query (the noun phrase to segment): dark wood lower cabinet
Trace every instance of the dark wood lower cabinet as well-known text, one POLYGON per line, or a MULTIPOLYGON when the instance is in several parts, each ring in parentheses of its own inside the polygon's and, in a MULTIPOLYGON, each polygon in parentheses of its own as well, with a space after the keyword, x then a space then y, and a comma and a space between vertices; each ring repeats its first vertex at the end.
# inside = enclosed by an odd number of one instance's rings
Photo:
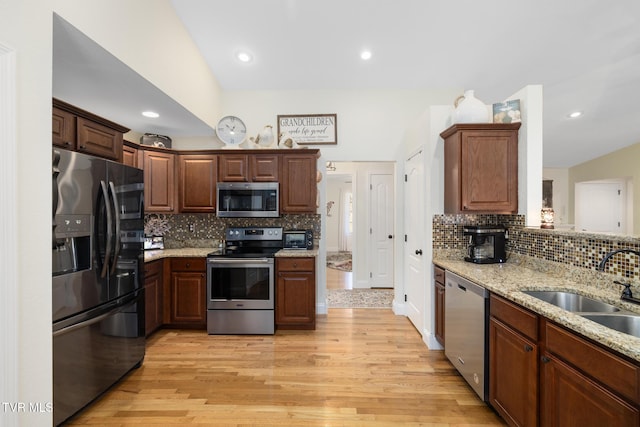
POLYGON ((162 296, 163 292, 163 260, 159 260, 147 263, 144 265, 145 276, 144 282, 145 294, 145 335, 149 335, 161 326, 163 322, 163 300, 162 296))
POLYGON ((490 403, 499 414, 512 426, 536 426, 538 418, 538 346, 496 319, 492 317, 489 324, 490 348, 489 346, 491 380, 489 386, 490 403))
POLYGON ((444 346, 445 344, 445 285, 436 281, 435 286, 435 337, 440 344, 444 346))
POLYGON ((165 309, 168 309, 168 316, 165 316, 166 323, 173 327, 206 328, 206 267, 204 258, 171 258, 171 273, 169 285, 169 305, 165 304, 165 309))
POLYGON ((489 342, 490 384, 490 403, 510 426, 541 426, 545 427, 586 426, 613 426, 638 427, 640 423, 640 364, 501 297, 492 294, 490 302, 489 342))
POLYGON ((278 329, 315 329, 315 320, 316 314, 315 258, 309 257, 302 258, 276 258, 276 294, 275 321, 278 329))
POLYGON ((544 354, 542 363, 541 426, 557 427, 574 426, 595 426, 636 427, 640 425, 640 416, 638 408, 632 406, 575 369, 549 354, 544 354))

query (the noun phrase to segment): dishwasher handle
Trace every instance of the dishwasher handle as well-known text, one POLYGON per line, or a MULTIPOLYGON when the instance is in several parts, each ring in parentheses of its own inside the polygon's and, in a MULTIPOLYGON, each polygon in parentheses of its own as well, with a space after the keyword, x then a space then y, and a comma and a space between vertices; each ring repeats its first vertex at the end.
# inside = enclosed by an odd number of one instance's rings
POLYGON ((457 286, 459 289, 465 292, 467 291, 466 287, 465 287, 458 283, 457 286))

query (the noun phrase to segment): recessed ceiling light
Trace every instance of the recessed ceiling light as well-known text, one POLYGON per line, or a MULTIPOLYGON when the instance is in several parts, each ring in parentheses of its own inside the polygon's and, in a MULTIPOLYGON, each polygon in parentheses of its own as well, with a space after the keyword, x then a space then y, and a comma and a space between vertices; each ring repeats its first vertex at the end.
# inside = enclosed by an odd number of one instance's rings
POLYGON ((252 56, 249 53, 245 52, 239 52, 237 55, 238 60, 239 60, 246 63, 251 61, 252 60, 252 56))
POLYGON ((570 118, 575 118, 580 117, 583 113, 580 111, 576 111, 571 113, 567 116, 570 118))
POLYGON ((158 118, 159 116, 159 114, 155 112, 151 111, 146 111, 142 112, 142 115, 146 117, 153 118, 158 118))
POLYGON ((365 50, 361 52, 360 56, 362 60, 367 60, 371 59, 372 55, 372 52, 368 50, 365 50))

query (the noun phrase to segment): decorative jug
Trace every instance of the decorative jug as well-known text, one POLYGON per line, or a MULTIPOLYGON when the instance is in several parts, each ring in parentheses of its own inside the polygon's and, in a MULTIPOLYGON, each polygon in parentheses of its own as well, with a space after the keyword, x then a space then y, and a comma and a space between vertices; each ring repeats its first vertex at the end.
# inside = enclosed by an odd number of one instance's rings
POLYGON ((466 90, 463 95, 457 98, 454 103, 456 108, 453 114, 453 123, 490 123, 490 115, 487 106, 480 100, 474 96, 474 90, 466 90))

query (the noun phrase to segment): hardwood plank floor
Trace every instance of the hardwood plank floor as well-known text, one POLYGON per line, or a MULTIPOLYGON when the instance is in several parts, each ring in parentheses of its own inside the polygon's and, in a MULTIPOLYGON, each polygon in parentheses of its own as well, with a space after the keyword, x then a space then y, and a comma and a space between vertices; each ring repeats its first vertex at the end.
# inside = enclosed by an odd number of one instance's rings
POLYGON ((83 412, 70 421, 68 425, 146 426, 150 425, 175 426, 198 424, 221 426, 277 425, 294 426, 366 426, 417 425, 462 426, 502 426, 502 420, 476 396, 440 351, 429 351, 408 319, 385 309, 330 309, 328 315, 318 317, 316 331, 278 331, 274 336, 231 336, 209 335, 204 331, 160 330, 150 338, 144 364, 83 412))
POLYGON ((348 272, 342 271, 330 268, 326 268, 326 277, 327 289, 353 289, 353 272, 348 272))

